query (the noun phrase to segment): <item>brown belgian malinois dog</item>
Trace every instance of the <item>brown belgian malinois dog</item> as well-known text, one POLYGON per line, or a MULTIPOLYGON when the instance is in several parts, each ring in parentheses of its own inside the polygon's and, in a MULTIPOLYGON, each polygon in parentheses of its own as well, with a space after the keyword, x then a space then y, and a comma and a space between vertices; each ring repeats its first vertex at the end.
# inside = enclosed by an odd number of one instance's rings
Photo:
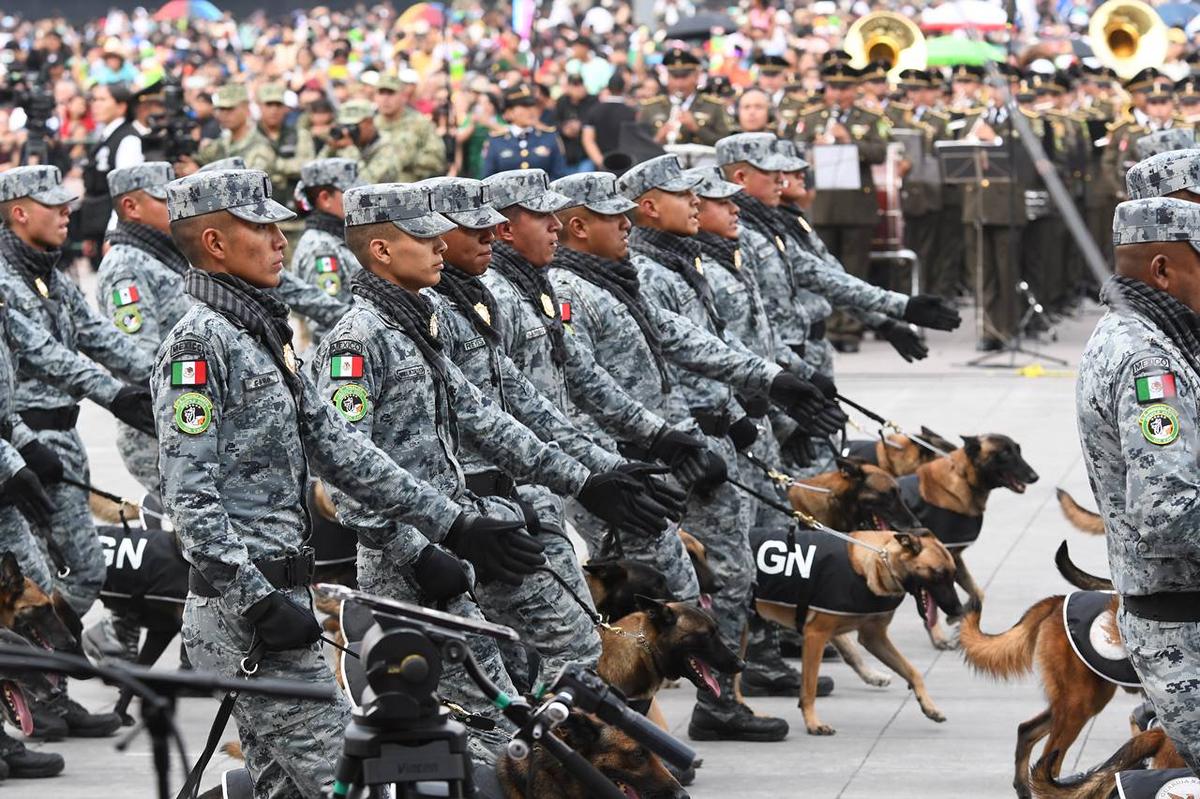
POLYGON ((707 611, 687 602, 667 602, 639 595, 635 600, 641 609, 614 622, 613 629, 600 628, 602 652, 597 669, 598 674, 632 700, 649 701, 666 681, 686 678, 698 688, 720 695, 720 687, 712 671, 730 674, 740 672, 744 666, 742 660, 722 642, 715 620, 707 611))
POLYGON ((1056 778, 1055 771, 1062 753, 1057 751, 1047 754, 1034 766, 1030 780, 1033 795, 1041 799, 1114 799, 1119 796, 1115 787, 1115 778, 1119 772, 1143 768, 1160 769, 1187 768, 1186 763, 1162 728, 1156 727, 1136 734, 1103 763, 1087 772, 1060 780, 1056 778))
MULTIPOLYGON (((1071 645, 1064 617, 1065 595, 1056 595, 1041 600, 1028 608, 1019 621, 1007 631, 995 635, 984 633, 979 628, 981 605, 975 600, 969 602, 961 627, 960 640, 965 659, 976 670, 999 680, 1009 680, 1037 670, 1048 702, 1047 708, 1019 725, 1015 755, 1014 789, 1020 797, 1030 797, 1029 767, 1033 748, 1042 738, 1046 738, 1042 764, 1052 778, 1058 775, 1062 762, 1051 762, 1047 757, 1052 753, 1065 753, 1090 719, 1099 714, 1114 696, 1117 685, 1100 676, 1088 666, 1071 645)), ((1097 621, 1109 642, 1120 642, 1115 617, 1119 598, 1114 593, 1097 621)))
POLYGON ((838 458, 838 469, 802 479, 803 484, 825 489, 825 492, 810 490, 801 485, 792 485, 788 490, 788 498, 792 507, 837 530, 878 529, 913 529, 921 524, 903 502, 898 485, 894 477, 879 467, 854 458, 838 458))
POLYGON ((893 433, 881 439, 867 440, 854 440, 847 442, 846 456, 861 458, 864 462, 877 466, 895 477, 901 477, 915 472, 918 467, 935 459, 955 449, 955 445, 923 425, 920 430, 920 438, 942 451, 940 453, 918 443, 908 436, 901 433, 893 433))
MULTIPOLYGON (((831 735, 836 731, 818 718, 815 709, 818 676, 826 643, 832 641, 844 660, 868 685, 885 686, 890 680, 868 667, 853 646, 847 646, 849 633, 856 632, 860 644, 908 683, 913 690, 924 714, 935 722, 946 720, 928 694, 921 674, 898 650, 888 636, 888 629, 897 605, 907 593, 917 596, 920 604, 935 602, 948 613, 961 614, 961 605, 953 586, 955 565, 953 557, 935 537, 925 531, 901 533, 869 530, 851 533, 854 538, 886 552, 886 562, 878 552, 850 543, 844 543, 855 577, 876 597, 896 599, 890 611, 863 614, 835 613, 817 609, 827 597, 814 596, 803 618, 798 618, 798 606, 768 599, 761 592, 755 601, 759 616, 803 633, 803 649, 800 705, 808 734, 831 735)), ((764 582, 760 563, 759 585, 762 590, 764 582)))

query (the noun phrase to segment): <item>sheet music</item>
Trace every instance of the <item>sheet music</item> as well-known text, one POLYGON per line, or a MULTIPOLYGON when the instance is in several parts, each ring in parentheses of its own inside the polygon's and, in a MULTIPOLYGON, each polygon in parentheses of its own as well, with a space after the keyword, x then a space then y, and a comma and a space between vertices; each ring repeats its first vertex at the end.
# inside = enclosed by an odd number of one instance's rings
POLYGON ((854 144, 839 144, 827 145, 821 144, 812 146, 811 150, 814 179, 814 189, 819 190, 858 190, 862 188, 858 149, 854 144))

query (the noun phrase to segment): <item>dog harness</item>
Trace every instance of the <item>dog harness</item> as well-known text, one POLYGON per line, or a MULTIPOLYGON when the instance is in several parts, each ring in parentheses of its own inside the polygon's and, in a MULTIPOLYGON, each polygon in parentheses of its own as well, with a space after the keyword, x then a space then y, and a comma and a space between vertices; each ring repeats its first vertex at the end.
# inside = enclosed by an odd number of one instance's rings
POLYGON ((1125 687, 1140 687, 1140 679, 1133 668, 1123 644, 1119 639, 1114 641, 1109 638, 1108 627, 1112 622, 1109 607, 1113 594, 1101 591, 1075 591, 1067 596, 1063 604, 1064 623, 1072 649, 1089 670, 1108 682, 1125 687))
POLYGON ((966 515, 927 503, 920 495, 918 474, 912 474, 897 479, 902 500, 917 517, 946 547, 951 549, 966 547, 977 539, 981 530, 983 517, 966 515))
POLYGON ((891 613, 903 602, 903 596, 879 596, 870 590, 864 577, 853 570, 849 555, 851 544, 819 531, 799 530, 792 533, 772 529, 756 528, 750 531, 756 566, 756 598, 796 607, 797 626, 801 627, 809 609, 840 615, 869 615, 891 613))
POLYGON ((132 526, 113 525, 98 527, 99 540, 105 552, 106 576, 101 595, 107 599, 126 600, 156 600, 182 604, 187 596, 189 566, 180 553, 173 533, 165 530, 145 530, 132 526))
POLYGON ((843 456, 859 459, 866 463, 878 466, 877 455, 876 440, 848 440, 843 449, 843 456))

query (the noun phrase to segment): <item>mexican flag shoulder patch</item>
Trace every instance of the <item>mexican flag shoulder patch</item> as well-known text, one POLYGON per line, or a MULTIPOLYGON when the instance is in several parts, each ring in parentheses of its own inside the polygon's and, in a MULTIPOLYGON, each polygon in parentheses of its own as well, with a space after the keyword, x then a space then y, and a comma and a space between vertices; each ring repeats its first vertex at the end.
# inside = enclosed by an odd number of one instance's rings
POLYGON ((334 355, 330 360, 330 378, 358 378, 363 376, 363 356, 354 354, 334 355))
POLYGON ((131 284, 122 288, 114 289, 111 296, 113 305, 119 307, 139 302, 140 298, 140 294, 136 284, 131 284))
POLYGON ((339 265, 337 256, 327 255, 325 256, 318 256, 315 260, 315 268, 318 273, 330 273, 339 271, 339 265))
POLYGON ((1135 389, 1138 403, 1154 402, 1164 399, 1176 397, 1177 393, 1175 376, 1173 372, 1144 375, 1135 377, 1135 389))
POLYGON ((171 383, 172 387, 185 386, 198 386, 205 385, 207 381, 207 364, 205 360, 176 360, 171 363, 171 383))

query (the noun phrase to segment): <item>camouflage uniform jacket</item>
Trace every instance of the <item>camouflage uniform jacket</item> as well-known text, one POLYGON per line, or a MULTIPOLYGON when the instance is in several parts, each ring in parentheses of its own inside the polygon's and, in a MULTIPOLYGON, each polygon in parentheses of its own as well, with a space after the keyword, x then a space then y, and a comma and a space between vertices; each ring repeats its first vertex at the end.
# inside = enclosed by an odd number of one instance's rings
POLYGON ((314 285, 327 294, 347 304, 351 301, 350 282, 361 267, 342 237, 323 230, 311 228, 305 230, 297 243, 292 256, 291 271, 300 281, 314 285))
POLYGON ((570 414, 570 402, 594 418, 607 433, 620 440, 648 443, 665 424, 664 420, 628 395, 610 375, 585 356, 579 354, 570 331, 566 331, 567 360, 560 366, 555 364, 546 319, 537 312, 510 281, 494 270, 489 270, 482 279, 494 297, 502 320, 502 346, 510 359, 542 394, 570 414))
MULTIPOLYGON (((486 396, 545 441, 557 443, 565 452, 595 472, 611 470, 623 462, 622 458, 598 445, 593 439, 578 428, 560 407, 545 397, 498 346, 492 346, 454 306, 435 291, 428 290, 423 293, 434 307, 439 323, 439 338, 446 348, 446 354, 459 368, 467 379, 486 396)), ((491 461, 472 450, 462 452, 461 462, 465 473, 474 474, 491 469, 491 461)), ((499 328, 503 320, 492 320, 499 328)))
MULTIPOLYGON (((754 394, 766 394, 771 382, 782 370, 778 365, 755 356, 730 333, 726 339, 712 327, 700 298, 682 277, 643 254, 635 252, 630 259, 637 269, 643 295, 649 303, 684 317, 697 328, 710 334, 714 345, 722 345, 729 355, 740 361, 737 378, 732 375, 719 376, 711 372, 703 374, 680 367, 677 359, 671 358, 673 382, 679 386, 691 410, 715 413, 728 411, 735 419, 745 415, 734 397, 734 388, 754 394)), ((712 355, 721 354, 716 346, 712 346, 712 355)))
POLYGON ((412 181, 445 174, 446 170, 446 147, 430 119, 413 108, 405 108, 400 116, 394 120, 387 120, 380 115, 375 118, 376 125, 380 132, 388 137, 395 143, 398 150, 408 156, 406 171, 413 176, 412 181))
POLYGON ((402 183, 411 182, 431 176, 417 173, 412 164, 410 155, 401 152, 391 138, 380 132, 373 141, 364 147, 353 145, 342 148, 326 144, 317 156, 318 159, 341 157, 353 159, 358 162, 358 178, 365 184, 397 182, 402 183))
POLYGON ((106 253, 98 268, 97 304, 102 313, 149 359, 153 359, 162 340, 192 305, 192 299, 183 291, 183 276, 142 249, 126 244, 115 244, 106 253))
POLYGON ((1194 590, 1200 579, 1200 488, 1200 468, 1197 463, 1200 428, 1200 376, 1193 372, 1173 341, 1141 315, 1128 310, 1107 313, 1097 325, 1081 359, 1076 394, 1079 433, 1090 483, 1105 525, 1109 564, 1115 589, 1122 595, 1194 590), (1138 399, 1144 379, 1173 374, 1173 387, 1160 399, 1138 399))
POLYGON ((281 280, 279 286, 271 290, 271 294, 288 305, 292 311, 313 321, 321 329, 331 328, 345 313, 349 306, 339 298, 330 295, 313 282, 306 281, 290 271, 285 270, 280 274, 281 280))
POLYGON ((796 286, 793 271, 773 240, 756 229, 739 224, 739 244, 745 260, 745 267, 753 272, 757 285, 761 287, 760 298, 774 333, 775 352, 774 360, 803 377, 811 375, 813 370, 797 354, 808 340, 812 321, 822 321, 832 313, 832 307, 820 296, 796 286))
POLYGON ((860 317, 870 326, 877 326, 885 317, 902 318, 909 296, 875 286, 846 272, 844 266, 830 252, 815 232, 810 230, 807 243, 803 244, 789 236, 785 243, 793 261, 797 285, 823 297, 833 305, 859 312, 860 317))
MULTIPOLYGON (((53 269, 45 281, 49 295, 43 298, 38 291, 28 285, 16 267, 0 260, 0 292, 13 311, 49 333, 68 353, 80 352, 92 360, 132 382, 143 383, 149 378, 153 360, 92 309, 77 286, 61 270, 53 269)), ((57 380, 43 380, 22 369, 15 393, 14 405, 17 411, 61 408, 75 404, 76 398, 57 380)), ((65 353, 60 351, 54 360, 59 361, 65 353)), ((70 366, 63 364, 67 368, 78 368, 77 362, 70 366)))
POLYGON ((753 274, 741 261, 741 255, 736 256, 738 274, 734 274, 715 260, 704 254, 702 261, 705 276, 710 284, 717 308, 727 325, 726 332, 755 355, 765 360, 776 362, 777 348, 773 332, 759 288, 753 274))
MULTIPOLYGON (((465 490, 464 471, 459 460, 460 440, 518 479, 545 483, 558 493, 575 496, 590 474, 587 469, 552 444, 545 444, 475 387, 453 363, 443 358, 447 379, 444 385, 436 378, 417 345, 372 302, 361 297, 320 346, 317 353, 318 388, 320 396, 332 402, 356 431, 373 440, 385 453, 449 497, 462 501, 465 490), (346 373, 338 365, 347 359, 360 365, 346 373)), ((378 529, 388 523, 371 510, 347 504, 338 497, 339 517, 345 504, 344 522, 357 528, 378 529)))
POLYGON ((221 593, 224 607, 238 614, 274 590, 252 562, 295 554, 305 542, 310 522, 303 502, 310 467, 336 487, 392 517, 419 526, 432 541, 442 539, 462 510, 431 486, 412 477, 343 420, 300 370, 301 391, 299 404, 270 352, 252 335, 206 304, 196 304, 167 337, 160 349, 152 385, 158 429, 163 502, 179 536, 186 559, 221 593), (174 379, 175 366, 204 362, 187 386, 174 379))
POLYGON ((202 166, 209 163, 227 158, 238 157, 243 158, 247 169, 264 171, 269 175, 273 173, 276 157, 274 147, 269 139, 252 123, 248 123, 251 131, 239 141, 233 141, 229 130, 223 130, 218 138, 206 142, 197 152, 195 158, 196 162, 202 166))

